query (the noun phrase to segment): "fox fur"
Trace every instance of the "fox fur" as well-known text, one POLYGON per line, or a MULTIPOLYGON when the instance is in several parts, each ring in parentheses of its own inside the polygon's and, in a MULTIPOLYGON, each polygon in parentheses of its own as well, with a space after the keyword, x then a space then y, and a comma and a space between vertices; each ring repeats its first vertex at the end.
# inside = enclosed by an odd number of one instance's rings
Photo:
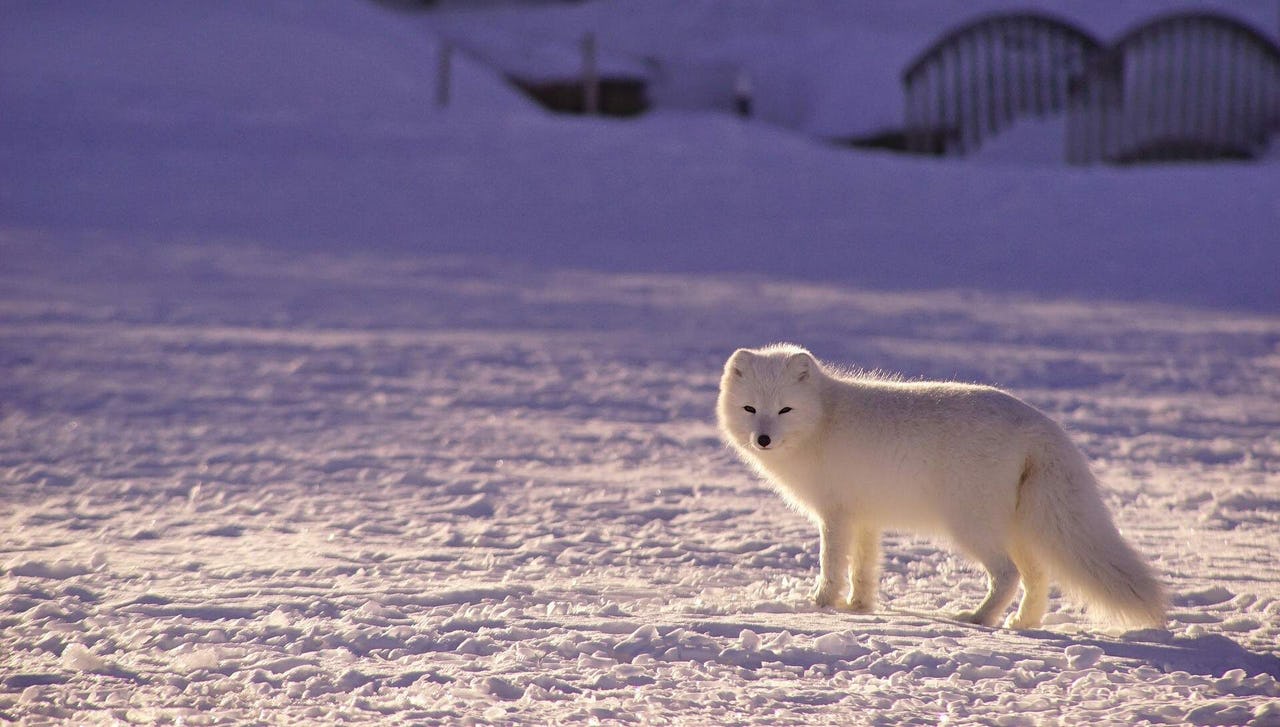
POLYGON ((986 569, 988 593, 976 610, 959 615, 962 620, 989 626, 998 624, 1022 584, 1022 601, 1004 625, 1017 629, 1037 628, 1046 612, 1051 579, 1119 626, 1158 627, 1165 623, 1166 599, 1162 586, 1142 557, 1118 532, 1085 457, 1060 426, 1029 404, 993 387, 947 382, 912 382, 841 372, 822 363, 798 345, 780 344, 755 350, 739 349, 727 360, 720 383, 716 417, 724 440, 792 505, 816 523, 820 538, 820 573, 812 596, 817 605, 867 613, 875 608, 879 577, 879 543, 882 531, 889 528, 945 536, 986 569))

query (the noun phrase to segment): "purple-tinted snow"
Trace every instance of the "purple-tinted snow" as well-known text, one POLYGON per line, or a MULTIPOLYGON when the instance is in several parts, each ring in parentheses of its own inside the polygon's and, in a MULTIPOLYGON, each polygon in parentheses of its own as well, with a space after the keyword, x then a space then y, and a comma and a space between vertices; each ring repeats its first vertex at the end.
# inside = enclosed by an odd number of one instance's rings
MULTIPOLYGON (((10 228, 55 229, 67 234, 103 230, 151 238, 210 236, 269 241, 294 247, 478 254, 554 268, 690 272, 748 272, 893 289, 973 289, 1215 305, 1260 310, 1280 310, 1274 271, 1280 268, 1280 178, 1274 163, 1074 169, 1039 163, 1054 136, 1045 134, 1011 154, 998 151, 971 161, 917 159, 837 150, 818 141, 798 118, 792 130, 770 123, 744 123, 722 114, 669 110, 630 123, 555 118, 533 108, 465 54, 455 60, 454 105, 443 113, 434 107, 435 34, 464 35, 469 26, 527 28, 528 37, 546 37, 554 20, 564 39, 575 25, 600 25, 603 38, 629 33, 629 47, 663 53, 701 28, 719 28, 706 42, 719 54, 746 53, 777 62, 756 71, 761 105, 770 103, 769 68, 777 69, 777 84, 856 119, 865 98, 897 103, 896 71, 875 65, 918 49, 953 11, 903 10, 921 21, 913 32, 870 5, 816 4, 812 14, 768 5, 743 19, 710 2, 689 13, 591 4, 572 10, 403 17, 330 1, 307 7, 268 3, 213 11, 198 3, 121 5, 105 18, 83 7, 27 4, 12 8, 0 38, 0 103, 0 216, 10 228), (841 21, 894 47, 897 55, 853 44, 841 56, 870 62, 883 81, 839 102, 842 76, 814 59, 841 21), (664 34, 664 17, 679 20, 664 34)), ((1150 5, 1126 3, 1113 12, 1073 10, 1103 31, 1149 13, 1150 5)), ((1235 5, 1246 19, 1259 15, 1248 3, 1235 5)))
MULTIPOLYGON (((31 1, 0 4, 0 721, 176 724, 691 723, 1276 724, 1280 717, 1280 543, 1280 295, 1278 163, 1072 169, 1054 161, 1054 124, 1021 124, 968 160, 915 159, 829 147, 817 138, 894 121, 899 64, 951 22, 1008 3, 637 1, 459 9, 409 16, 356 0, 225 2, 116 0, 108 7, 31 1), (815 530, 723 449, 711 417, 718 369, 731 349, 790 339, 837 363, 1004 385, 1062 421, 1093 462, 1121 529, 1151 560, 1174 596, 1168 628, 1124 634, 1105 629, 1056 592, 1043 631, 1018 633, 965 626, 947 617, 981 598, 981 577, 944 544, 896 533, 886 537, 881 611, 861 616, 814 608, 806 598, 817 566, 815 530), (533 107, 472 55, 456 55, 452 107, 434 108, 437 39, 569 47, 590 26, 607 54, 669 58, 698 76, 686 92, 750 64, 763 118, 748 123, 682 102, 633 122, 554 117, 533 107)), ((1161 2, 1037 2, 1106 36, 1167 7, 1161 2)), ((1263 26, 1274 20, 1270 3, 1214 3, 1263 26)))

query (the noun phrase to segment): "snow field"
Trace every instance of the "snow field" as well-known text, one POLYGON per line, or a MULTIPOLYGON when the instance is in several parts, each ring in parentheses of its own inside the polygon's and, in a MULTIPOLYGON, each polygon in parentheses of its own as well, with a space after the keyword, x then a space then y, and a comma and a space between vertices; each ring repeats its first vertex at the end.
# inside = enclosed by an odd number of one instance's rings
POLYGON ((110 239, 79 245, 7 233, 1 303, 3 407, 0 449, 6 516, 0 622, 4 658, 0 713, 29 722, 243 723, 604 722, 753 724, 941 721, 1269 724, 1280 718, 1280 573, 1274 557, 1277 518, 1276 379, 1280 325, 1272 317, 1114 304, 1063 303, 963 294, 902 295, 738 277, 621 276, 418 258, 412 267, 380 256, 279 253, 226 244, 130 246, 140 254, 117 257, 110 239), (1175 601, 1169 631, 1110 633, 1056 596, 1044 631, 1018 633, 965 626, 945 618, 981 598, 980 573, 939 544, 896 534, 886 539, 881 611, 865 617, 815 609, 805 599, 816 570, 816 534, 718 444, 711 414, 719 365, 735 344, 769 341, 789 331, 826 358, 921 375, 991 380, 1011 388, 1068 423, 1101 471, 1120 525, 1169 582, 1175 601))

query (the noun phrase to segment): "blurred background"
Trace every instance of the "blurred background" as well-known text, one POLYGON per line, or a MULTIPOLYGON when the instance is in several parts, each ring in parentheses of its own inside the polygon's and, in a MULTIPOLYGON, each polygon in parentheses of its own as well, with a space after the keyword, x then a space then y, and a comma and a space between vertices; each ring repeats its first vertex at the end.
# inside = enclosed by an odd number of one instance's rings
POLYGON ((135 243, 214 238, 279 248, 477 256, 555 269, 758 273, 894 290, 965 289, 1160 301, 1267 310, 1280 309, 1275 271, 1280 268, 1280 164, 1272 143, 1280 115, 1279 4, 1260 0, 1170 3, 1157 0, 802 2, 508 2, 315 0, 219 4, 120 0, 107 11, 84 4, 5 0, 0 44, 0 222, 6 229, 130 237, 135 243))

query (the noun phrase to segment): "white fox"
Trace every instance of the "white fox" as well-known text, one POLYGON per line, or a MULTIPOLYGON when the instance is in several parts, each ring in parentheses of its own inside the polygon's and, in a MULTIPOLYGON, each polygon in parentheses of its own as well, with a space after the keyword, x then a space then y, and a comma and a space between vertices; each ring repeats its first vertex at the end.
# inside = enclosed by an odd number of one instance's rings
POLYGON ((723 437, 746 462, 771 482, 787 501, 815 521, 820 533, 820 575, 813 596, 816 603, 865 613, 874 609, 878 585, 879 538, 884 527, 945 534, 987 569, 989 590, 983 603, 959 619, 994 626, 1012 602, 1020 576, 1023 600, 1004 626, 1022 630, 1040 625, 1047 608, 1050 575, 1089 605, 1123 625, 1157 627, 1165 623, 1166 599, 1161 585, 1141 557, 1118 533, 1083 454, 1054 421, 1014 396, 992 387, 942 382, 908 382, 834 371, 798 346, 779 344, 756 350, 739 349, 728 359, 721 381, 716 413, 723 437))

